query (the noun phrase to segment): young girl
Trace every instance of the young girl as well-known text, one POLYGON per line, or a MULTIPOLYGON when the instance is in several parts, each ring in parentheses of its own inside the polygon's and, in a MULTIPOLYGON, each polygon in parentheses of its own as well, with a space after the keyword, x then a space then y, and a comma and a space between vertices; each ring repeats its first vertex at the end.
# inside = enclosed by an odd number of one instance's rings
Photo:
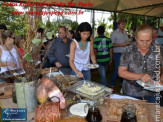
POLYGON ((90 62, 90 57, 91 59, 93 64, 96 64, 96 60, 95 55, 93 49, 93 39, 90 39, 91 37, 92 30, 90 24, 86 22, 83 22, 78 26, 76 31, 75 38, 71 44, 70 49, 70 57, 69 62, 72 69, 72 74, 75 75, 75 74, 79 76, 79 78, 84 78, 86 80, 90 80, 90 71, 88 67, 87 66, 90 62))
POLYGON ((24 50, 23 49, 25 41, 25 39, 23 35, 20 35, 15 38, 16 44, 17 48, 18 46, 19 53, 21 57, 22 58, 24 54, 24 50))

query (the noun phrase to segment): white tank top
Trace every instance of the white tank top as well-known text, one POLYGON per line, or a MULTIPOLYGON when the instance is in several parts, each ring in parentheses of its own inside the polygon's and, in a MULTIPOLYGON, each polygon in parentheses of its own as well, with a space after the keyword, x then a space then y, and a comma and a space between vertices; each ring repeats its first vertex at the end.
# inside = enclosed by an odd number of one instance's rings
POLYGON ((12 66, 0 67, 0 70, 1 68, 0 73, 10 70, 12 70, 20 68, 20 65, 18 61, 18 55, 16 49, 14 47, 9 51, 11 52, 4 50, 2 46, 0 46, 0 47, 2 51, 1 58, 0 56, 0 60, 2 63, 11 62, 9 63, 14 63, 18 66, 16 68, 10 67, 12 66))
POLYGON ((76 67, 79 71, 86 70, 90 70, 87 68, 87 64, 91 63, 90 62, 90 43, 89 41, 86 49, 87 50, 81 50, 79 45, 77 41, 75 39, 73 40, 76 44, 76 48, 75 52, 74 63, 76 67))

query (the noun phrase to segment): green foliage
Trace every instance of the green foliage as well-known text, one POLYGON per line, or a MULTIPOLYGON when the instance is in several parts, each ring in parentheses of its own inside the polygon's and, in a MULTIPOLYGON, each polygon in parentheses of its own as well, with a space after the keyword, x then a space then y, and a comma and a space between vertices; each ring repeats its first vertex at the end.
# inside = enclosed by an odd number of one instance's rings
POLYGON ((76 29, 78 25, 78 23, 76 22, 71 21, 73 20, 67 19, 62 19, 59 23, 59 25, 64 26, 67 28, 69 29, 67 30, 76 30, 76 29))
POLYGON ((73 21, 69 19, 63 19, 58 22, 59 21, 52 21, 54 22, 47 21, 45 25, 43 22, 39 21, 38 23, 38 27, 40 27, 46 30, 46 32, 54 32, 54 35, 56 35, 58 27, 59 26, 64 26, 69 30, 76 30, 76 29, 78 25, 79 24, 75 21, 73 21))
POLYGON ((2 6, 2 2, 0 5, 0 23, 6 24, 7 28, 11 30, 15 33, 15 37, 16 36, 20 34, 24 34, 24 35, 26 34, 25 27, 25 16, 23 15, 16 15, 10 13, 14 11, 19 11, 15 9, 15 8, 11 6, 5 7, 7 6, 2 6))
POLYGON ((108 25, 108 20, 110 19, 106 20, 105 17, 102 21, 98 21, 98 23, 96 27, 94 29, 95 36, 97 36, 97 29, 99 25, 100 27, 100 25, 105 27, 105 31, 104 35, 108 37, 110 36, 110 33, 108 33, 108 29, 110 29, 110 25, 108 25))
POLYGON ((78 26, 78 24, 75 20, 73 23, 72 21, 71 28, 72 30, 76 30, 78 26))
POLYGON ((27 53, 23 56, 23 59, 26 59, 27 62, 33 62, 33 59, 31 54, 27 53))
MULTIPOLYGON (((145 19, 146 19, 144 16, 134 15, 131 14, 117 13, 117 18, 116 16, 117 20, 116 20, 117 22, 120 18, 124 18, 126 21, 126 25, 125 29, 129 31, 131 29, 135 29, 142 24, 145 24, 145 19)), ((158 20, 156 18, 152 17, 147 17, 147 20, 146 23, 152 26, 152 27, 155 26, 155 28, 158 24, 158 20)), ((109 19, 110 20, 114 20, 113 17, 114 19, 113 12, 111 16, 109 19)))

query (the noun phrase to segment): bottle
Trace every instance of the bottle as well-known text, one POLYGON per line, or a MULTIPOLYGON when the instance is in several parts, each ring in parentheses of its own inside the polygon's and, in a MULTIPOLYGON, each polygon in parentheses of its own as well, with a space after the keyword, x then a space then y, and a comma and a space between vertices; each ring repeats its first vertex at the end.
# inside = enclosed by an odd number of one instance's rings
POLYGON ((87 113, 86 120, 89 122, 101 122, 102 121, 102 117, 100 112, 98 108, 94 105, 92 107, 91 105, 88 111, 88 115, 87 113))
POLYGON ((123 114, 122 112, 121 122, 137 122, 135 113, 136 111, 136 109, 134 105, 124 105, 122 108, 123 114))
POLYGON ((13 103, 17 103, 16 94, 16 93, 15 89, 12 89, 12 97, 13 103))

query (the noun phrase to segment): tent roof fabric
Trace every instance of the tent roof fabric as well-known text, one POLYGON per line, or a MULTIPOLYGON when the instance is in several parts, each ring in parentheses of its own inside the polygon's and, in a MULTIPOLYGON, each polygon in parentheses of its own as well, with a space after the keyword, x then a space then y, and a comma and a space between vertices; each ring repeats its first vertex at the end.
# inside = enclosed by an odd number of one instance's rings
MULTIPOLYGON (((132 14, 135 14, 147 16, 151 16, 156 17, 163 18, 163 0, 15 0, 19 2, 22 1, 39 2, 44 2, 49 3, 54 2, 54 1, 58 3, 63 2, 61 3, 66 3, 66 4, 71 1, 71 2, 76 3, 76 6, 73 7, 80 8, 85 8, 89 9, 98 10, 114 12, 120 12, 132 14), (93 5, 91 6, 84 6, 78 5, 79 2, 86 3, 93 3, 93 5)), ((12 2, 14 2, 11 0, 7 0, 12 2)))

